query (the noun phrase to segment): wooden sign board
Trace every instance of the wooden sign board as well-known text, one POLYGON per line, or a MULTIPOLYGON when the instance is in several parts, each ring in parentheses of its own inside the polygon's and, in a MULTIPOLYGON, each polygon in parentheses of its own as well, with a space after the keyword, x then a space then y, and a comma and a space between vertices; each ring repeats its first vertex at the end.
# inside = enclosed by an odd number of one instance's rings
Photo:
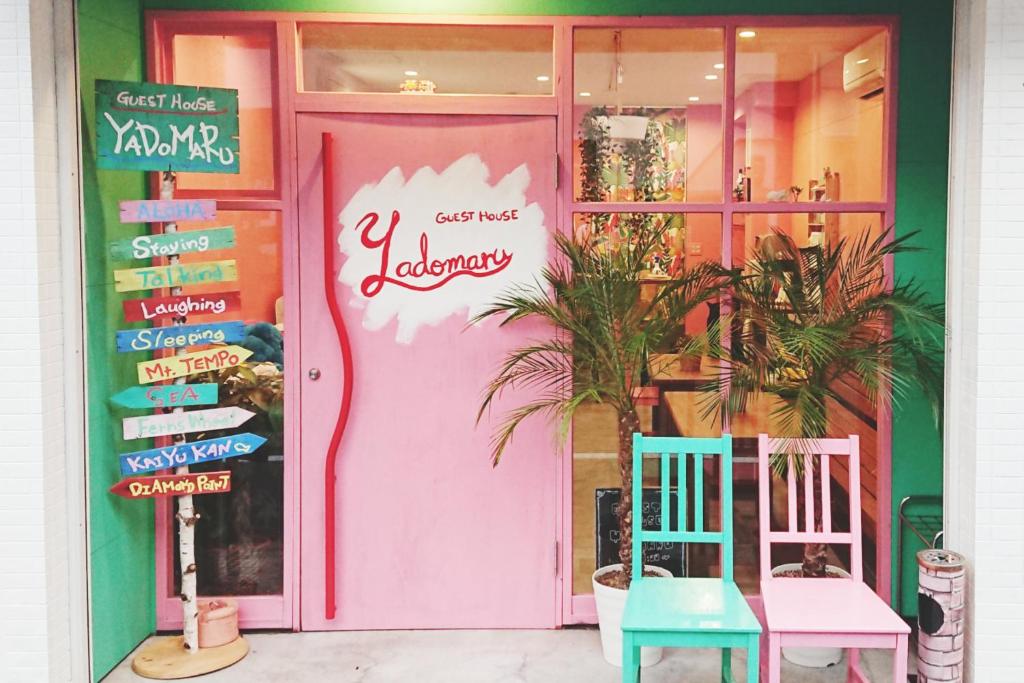
POLYGON ((96 80, 97 166, 102 169, 228 173, 239 173, 238 90, 162 84, 96 80))
POLYGON ((116 344, 118 352, 145 351, 161 350, 200 345, 238 342, 245 338, 245 324, 240 320, 227 322, 161 327, 133 330, 121 330, 116 333, 116 344))
POLYGON ((121 223, 137 223, 197 221, 208 221, 216 219, 216 201, 211 199, 166 199, 164 200, 126 200, 119 203, 119 217, 121 223))
POLYGON ((109 246, 110 257, 117 260, 146 259, 171 256, 189 253, 200 253, 235 247, 235 231, 233 225, 219 228, 153 235, 141 235, 129 240, 112 241, 109 246))
POLYGON ((205 384, 186 384, 143 387, 144 386, 130 387, 116 394, 111 398, 112 402, 125 408, 144 409, 170 408, 200 405, 214 405, 218 403, 219 384, 207 383, 205 384))
POLYGON ((119 456, 121 474, 126 476, 220 460, 247 455, 253 453, 266 442, 265 438, 248 432, 234 435, 123 454, 119 456))
POLYGON ((215 471, 204 473, 193 473, 182 475, 161 475, 123 479, 109 489, 111 493, 129 499, 140 499, 170 496, 223 493, 231 490, 231 471, 215 471))
MULTIPOLYGON (((621 497, 621 490, 617 488, 600 488, 595 490, 596 514, 596 567, 619 563, 619 550, 620 546, 618 508, 621 497)), ((644 564, 661 567, 668 570, 676 577, 685 576, 684 543, 643 543, 644 564)), ((644 488, 642 499, 642 527, 647 530, 657 530, 661 528, 661 489, 644 488)), ((670 528, 675 529, 677 525, 677 492, 673 489, 670 493, 670 528)))
POLYGON ((178 264, 166 266, 114 270, 115 291, 120 292, 136 291, 233 281, 237 279, 236 260, 228 260, 178 264))
POLYGON ((252 355, 252 351, 235 345, 215 347, 202 351, 137 363, 138 380, 141 385, 211 370, 217 370, 239 365, 252 355))
POLYGON ((123 418, 123 438, 126 440, 220 430, 238 427, 253 417, 255 413, 239 407, 227 407, 123 418))
POLYGON ((137 299, 129 299, 122 302, 126 322, 141 322, 166 318, 178 318, 199 315, 216 315, 239 311, 241 307, 240 293, 236 291, 215 293, 183 295, 137 299))

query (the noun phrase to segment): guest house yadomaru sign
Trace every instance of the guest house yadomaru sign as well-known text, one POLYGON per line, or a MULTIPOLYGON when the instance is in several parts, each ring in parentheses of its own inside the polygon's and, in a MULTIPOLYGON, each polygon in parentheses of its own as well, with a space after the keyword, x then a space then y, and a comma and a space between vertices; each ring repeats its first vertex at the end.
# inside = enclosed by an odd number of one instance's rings
POLYGON ((96 86, 97 164, 102 169, 239 173, 238 90, 175 85, 98 80, 96 86))
POLYGON ((478 154, 467 154, 439 172, 430 167, 419 168, 407 179, 397 166, 377 182, 367 184, 356 192, 340 213, 339 249, 346 257, 338 278, 362 301, 364 329, 377 330, 397 320, 396 341, 410 343, 421 326, 435 325, 455 314, 471 319, 515 285, 535 286, 546 263, 549 236, 543 212, 537 203, 527 203, 526 194, 531 178, 526 163, 491 184, 490 170, 478 154))

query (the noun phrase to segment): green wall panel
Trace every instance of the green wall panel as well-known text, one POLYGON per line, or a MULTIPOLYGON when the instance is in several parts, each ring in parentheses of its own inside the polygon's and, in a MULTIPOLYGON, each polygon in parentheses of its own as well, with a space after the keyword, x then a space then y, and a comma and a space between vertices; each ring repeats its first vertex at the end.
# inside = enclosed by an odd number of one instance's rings
MULTIPOLYGON (((895 14, 901 17, 897 190, 897 232, 921 231, 916 241, 928 250, 901 257, 896 263, 897 277, 916 277, 937 301, 945 297, 946 208, 953 0, 674 0, 505 0, 501 2, 477 0, 234 0, 83 0, 79 3, 83 105, 89 319, 90 387, 90 420, 93 580, 93 605, 124 598, 120 589, 130 577, 117 572, 97 577, 98 558, 125 551, 124 561, 132 564, 130 581, 141 588, 130 614, 119 613, 118 629, 98 622, 104 611, 95 608, 94 654, 96 671, 101 674, 153 627, 152 513, 149 505, 119 503, 105 492, 115 477, 112 457, 118 447, 115 414, 102 407, 114 388, 131 383, 126 364, 113 354, 110 333, 120 316, 120 306, 109 285, 111 264, 106 262, 103 241, 130 232, 116 223, 116 200, 144 194, 142 174, 96 171, 92 165, 92 83, 95 78, 141 78, 141 22, 144 9, 318 11, 322 12, 596 15, 847 14, 895 14), (135 538, 135 544, 120 543, 125 538, 135 538), (142 591, 149 586, 148 600, 142 591)), ((942 443, 929 405, 917 395, 899 405, 894 413, 893 506, 905 495, 942 493, 942 443)), ((907 571, 904 611, 914 612, 915 572, 907 571)))
POLYGON ((143 173, 98 171, 95 165, 95 119, 93 85, 97 78, 136 80, 142 79, 142 22, 137 0, 84 0, 79 5, 80 69, 82 100, 83 201, 85 214, 85 295, 87 320, 89 495, 92 643, 93 672, 96 678, 102 677, 155 628, 153 507, 150 502, 128 501, 106 492, 120 477, 116 455, 124 450, 119 428, 122 413, 110 406, 108 397, 135 382, 131 359, 116 353, 111 331, 123 326, 119 294, 113 292, 112 264, 107 255, 107 239, 137 235, 136 226, 121 226, 118 221, 118 200, 145 197, 143 173))

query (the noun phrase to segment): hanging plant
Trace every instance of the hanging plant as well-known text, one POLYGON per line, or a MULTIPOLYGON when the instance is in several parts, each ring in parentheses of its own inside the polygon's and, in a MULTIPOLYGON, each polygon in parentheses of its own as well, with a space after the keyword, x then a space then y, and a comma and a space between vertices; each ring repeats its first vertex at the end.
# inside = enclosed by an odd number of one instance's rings
POLYGON ((580 129, 581 181, 580 201, 597 202, 605 200, 607 189, 603 176, 605 169, 609 165, 610 145, 609 134, 603 120, 608 113, 605 107, 596 107, 591 109, 582 117, 580 129))

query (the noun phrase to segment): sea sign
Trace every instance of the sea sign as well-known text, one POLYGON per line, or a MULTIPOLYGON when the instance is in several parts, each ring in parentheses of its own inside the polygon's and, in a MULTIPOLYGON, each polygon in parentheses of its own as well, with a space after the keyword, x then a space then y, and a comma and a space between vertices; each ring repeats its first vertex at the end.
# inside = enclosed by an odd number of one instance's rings
POLYGON ((123 438, 126 440, 210 431, 235 428, 249 420, 256 414, 240 407, 229 407, 123 418, 123 438))
POLYGON ((220 228, 154 235, 141 235, 130 240, 122 240, 111 242, 109 246, 110 257, 117 260, 146 259, 171 256, 189 253, 198 253, 235 247, 235 232, 232 225, 220 228))
POLYGON ((231 490, 231 471, 215 471, 206 473, 193 473, 182 475, 162 475, 124 479, 109 489, 111 493, 130 499, 139 499, 166 496, 191 495, 223 493, 231 490))
POLYGON ((115 290, 119 292, 135 291, 232 281, 237 279, 236 260, 227 260, 181 264, 167 266, 114 270, 115 290))
POLYGON ((265 438, 249 433, 233 435, 119 455, 121 475, 132 475, 219 460, 251 454, 266 442, 265 438))
POLYGON ((249 349, 233 345, 215 347, 202 351, 137 363, 138 379, 141 385, 211 370, 217 370, 237 366, 253 354, 249 349))
POLYGON ((228 343, 240 341, 245 338, 245 324, 241 321, 231 321, 229 322, 172 326, 133 330, 121 330, 116 333, 116 343, 118 352, 143 351, 150 351, 216 343, 228 343))
POLYGON ((127 200, 119 202, 119 215, 120 223, 150 223, 157 222, 162 223, 188 221, 208 221, 216 219, 216 201, 211 199, 171 199, 169 200, 127 200))
POLYGON ((126 322, 140 322, 171 317, 181 318, 196 315, 221 314, 241 310, 240 292, 223 292, 217 293, 168 296, 126 300, 122 302, 126 322))
POLYGON ((110 398, 112 402, 123 407, 140 409, 169 408, 199 405, 214 405, 218 403, 218 397, 219 385, 214 383, 202 384, 167 385, 144 387, 129 387, 110 398))
POLYGON ((99 168, 161 171, 165 170, 222 173, 239 173, 238 90, 159 84, 96 80, 97 144, 97 163, 99 168))

